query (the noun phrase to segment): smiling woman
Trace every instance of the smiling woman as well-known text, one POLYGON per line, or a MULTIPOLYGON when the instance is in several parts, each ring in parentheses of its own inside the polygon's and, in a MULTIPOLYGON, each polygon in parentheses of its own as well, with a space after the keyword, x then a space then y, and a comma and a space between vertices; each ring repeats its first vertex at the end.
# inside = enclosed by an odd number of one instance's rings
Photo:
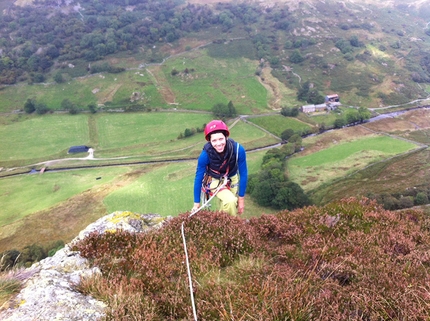
POLYGON ((244 197, 247 185, 248 173, 245 149, 241 145, 229 138, 230 132, 226 124, 220 120, 214 120, 206 125, 204 133, 207 141, 199 157, 197 167, 194 184, 194 204, 192 210, 194 212, 199 211, 201 201, 205 205, 205 200, 212 196, 216 196, 221 202, 220 210, 224 211, 234 216, 238 214, 242 214, 244 210, 244 197), (204 191, 202 199, 201 190, 204 191))

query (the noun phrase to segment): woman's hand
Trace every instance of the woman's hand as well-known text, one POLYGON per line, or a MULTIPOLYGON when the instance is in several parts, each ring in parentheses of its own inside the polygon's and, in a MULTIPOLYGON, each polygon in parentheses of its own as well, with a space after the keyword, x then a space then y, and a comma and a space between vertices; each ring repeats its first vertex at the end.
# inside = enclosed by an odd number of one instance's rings
POLYGON ((239 197, 238 200, 238 207, 237 205, 238 210, 238 214, 242 214, 244 210, 245 205, 244 204, 244 197, 239 197))
POLYGON ((199 209, 200 207, 200 203, 194 203, 194 205, 191 211, 193 213, 199 209))

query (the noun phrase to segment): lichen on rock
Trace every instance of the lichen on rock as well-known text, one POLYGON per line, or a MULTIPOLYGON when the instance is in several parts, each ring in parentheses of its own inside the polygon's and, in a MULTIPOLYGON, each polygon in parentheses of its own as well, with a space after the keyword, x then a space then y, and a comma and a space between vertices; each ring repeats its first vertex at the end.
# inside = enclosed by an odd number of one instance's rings
POLYGON ((74 286, 80 283, 81 277, 87 277, 101 272, 97 267, 90 267, 89 262, 77 252, 72 250, 74 244, 93 232, 103 233, 123 230, 134 233, 144 232, 149 229, 161 227, 166 218, 155 214, 141 214, 118 211, 101 218, 79 233, 77 237, 54 255, 32 265, 26 273, 29 277, 23 281, 23 288, 18 295, 11 300, 8 309, 0 312, 0 320, 7 321, 69 321, 100 320, 104 315, 105 303, 76 291, 74 286))

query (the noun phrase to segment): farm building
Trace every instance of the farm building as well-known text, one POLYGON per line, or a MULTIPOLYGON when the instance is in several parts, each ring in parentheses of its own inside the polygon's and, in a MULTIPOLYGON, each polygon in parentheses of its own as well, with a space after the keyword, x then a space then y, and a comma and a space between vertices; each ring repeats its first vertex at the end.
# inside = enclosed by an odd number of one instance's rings
POLYGON ((301 107, 302 112, 307 113, 318 112, 326 110, 327 108, 326 104, 320 104, 318 105, 305 105, 301 107))
POLYGON ((85 153, 83 152, 87 153, 90 148, 90 147, 83 145, 79 145, 81 146, 73 146, 69 148, 68 152, 69 154, 72 153, 85 153))
POLYGON ((328 103, 339 102, 339 98, 338 94, 330 94, 332 95, 327 95, 325 98, 325 103, 328 103))

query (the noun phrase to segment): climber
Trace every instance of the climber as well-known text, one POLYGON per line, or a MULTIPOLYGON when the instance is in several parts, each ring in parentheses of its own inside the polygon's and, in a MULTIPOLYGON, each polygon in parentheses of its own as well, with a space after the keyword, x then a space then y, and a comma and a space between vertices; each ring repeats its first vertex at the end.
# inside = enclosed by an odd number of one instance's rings
POLYGON ((200 206, 202 188, 204 190, 204 194, 209 195, 217 191, 216 197, 220 200, 220 210, 235 216, 244 212, 244 197, 246 189, 248 176, 247 169, 246 153, 244 147, 230 138, 229 137, 230 132, 226 124, 220 120, 213 120, 206 125, 204 131, 205 138, 207 142, 204 146, 202 151, 198 159, 194 184, 194 204, 192 212, 196 211, 200 206), (225 178, 226 185, 222 186, 225 178))

